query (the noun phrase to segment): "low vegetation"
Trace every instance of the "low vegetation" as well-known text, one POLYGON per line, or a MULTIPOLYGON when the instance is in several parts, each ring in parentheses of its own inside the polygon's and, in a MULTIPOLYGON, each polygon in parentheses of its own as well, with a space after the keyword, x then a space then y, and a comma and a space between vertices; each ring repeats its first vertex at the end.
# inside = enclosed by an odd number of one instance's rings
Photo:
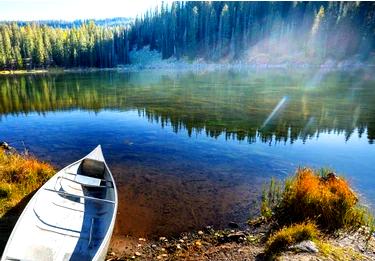
POLYGON ((370 238, 374 230, 374 219, 368 210, 360 206, 358 198, 345 179, 327 170, 315 171, 309 168, 299 168, 295 175, 287 179, 284 184, 273 179, 263 191, 261 209, 262 221, 266 220, 274 224, 271 231, 275 231, 268 238, 265 252, 269 255, 273 255, 278 253, 299 242, 306 240, 314 240, 318 243, 318 247, 324 245, 323 241, 319 241, 319 235, 322 234, 329 236, 338 231, 355 231, 362 227, 368 228, 370 238))
POLYGON ((54 173, 54 169, 49 164, 38 161, 34 157, 7 151, 0 149, 0 219, 9 210, 15 206, 26 196, 38 188, 50 178, 54 173))
POLYGON ((285 250, 290 246, 302 241, 307 240, 314 240, 318 238, 319 232, 315 224, 311 222, 305 222, 307 223, 294 224, 288 227, 285 227, 279 230, 275 233, 270 236, 266 244, 265 252, 268 254, 273 254, 285 250))
POLYGON ((371 214, 364 208, 359 205, 357 195, 350 187, 347 181, 343 178, 327 170, 315 171, 309 168, 299 168, 295 175, 288 179, 283 184, 272 179, 268 188, 264 189, 262 198, 261 213, 264 218, 273 219, 279 226, 283 226, 312 220, 318 225, 319 229, 330 232, 343 228, 346 229, 356 229, 363 225, 371 225, 373 221, 371 214))

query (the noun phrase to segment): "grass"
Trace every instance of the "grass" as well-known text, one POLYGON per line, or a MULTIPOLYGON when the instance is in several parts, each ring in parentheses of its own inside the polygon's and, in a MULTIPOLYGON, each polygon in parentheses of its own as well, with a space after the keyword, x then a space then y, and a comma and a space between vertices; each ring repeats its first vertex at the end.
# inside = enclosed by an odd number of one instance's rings
POLYGON ((314 241, 319 249, 319 250, 322 255, 330 260, 344 261, 355 260, 366 260, 365 256, 359 252, 350 247, 346 247, 336 246, 329 243, 318 240, 314 241))
POLYGON ((373 221, 372 215, 367 210, 359 205, 357 196, 348 183, 343 177, 340 177, 327 170, 315 171, 309 168, 299 168, 295 175, 287 179, 283 186, 283 190, 281 184, 271 180, 269 188, 263 193, 261 209, 262 215, 267 218, 273 218, 279 226, 283 226, 312 220, 318 225, 319 229, 330 232, 343 228, 348 229, 356 229, 363 225, 372 227, 373 221))
POLYGON ((265 253, 268 255, 273 255, 278 253, 299 242, 306 240, 314 240, 318 238, 319 232, 315 224, 311 222, 303 222, 305 223, 296 224, 280 229, 270 236, 266 243, 266 248, 265 253))
POLYGON ((41 162, 31 156, 28 156, 16 153, 9 153, 0 148, 0 218, 12 208, 16 206, 23 198, 40 187, 43 184, 55 173, 54 169, 49 164, 41 162))
POLYGON ((367 242, 375 230, 374 222, 374 218, 367 209, 360 205, 358 197, 344 178, 337 175, 328 170, 324 169, 318 171, 308 168, 299 168, 293 176, 289 178, 283 183, 271 178, 270 185, 263 187, 262 200, 260 208, 261 214, 261 218, 249 222, 250 226, 259 223, 258 220, 273 224, 269 232, 276 231, 269 236, 266 243, 265 254, 270 257, 274 257, 291 246, 305 240, 313 240, 324 255, 339 260, 347 260, 346 257, 354 257, 360 259, 361 255, 353 250, 351 251, 333 246, 320 240, 320 235, 328 237, 339 230, 349 231, 358 229, 363 226, 368 227, 370 232, 367 242))

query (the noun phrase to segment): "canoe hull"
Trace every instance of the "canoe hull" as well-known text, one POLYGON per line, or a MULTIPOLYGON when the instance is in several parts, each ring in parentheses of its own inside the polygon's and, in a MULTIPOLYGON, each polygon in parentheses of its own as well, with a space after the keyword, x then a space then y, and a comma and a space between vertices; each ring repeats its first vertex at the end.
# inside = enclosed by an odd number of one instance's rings
POLYGON ((1 261, 16 259, 23 260, 104 260, 107 253, 115 222, 118 203, 116 186, 111 173, 104 159, 99 145, 95 150, 80 160, 69 165, 57 173, 36 192, 22 213, 14 228, 4 251, 1 261), (103 162, 105 169, 104 184, 112 184, 107 187, 88 187, 70 180, 74 178, 74 171, 79 172, 83 159, 91 159, 103 162))

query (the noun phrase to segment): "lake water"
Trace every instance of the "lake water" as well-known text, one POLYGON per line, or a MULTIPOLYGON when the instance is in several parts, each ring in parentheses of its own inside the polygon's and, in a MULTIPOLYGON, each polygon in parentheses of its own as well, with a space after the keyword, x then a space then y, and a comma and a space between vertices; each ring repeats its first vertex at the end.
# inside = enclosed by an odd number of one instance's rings
POLYGON ((375 100, 375 78, 373 69, 334 71, 323 69, 296 70, 278 69, 202 71, 174 71, 104 72, 17 76, 0 78, 0 139, 7 141, 21 151, 23 147, 21 140, 34 155, 60 168, 88 153, 98 144, 102 145, 105 156, 118 184, 120 202, 115 235, 149 236, 171 235, 192 229, 199 229, 209 224, 217 228, 226 226, 230 221, 243 222, 256 210, 263 184, 272 177, 283 178, 292 173, 300 166, 329 167, 346 176, 360 194, 363 201, 371 206, 375 206, 375 100))

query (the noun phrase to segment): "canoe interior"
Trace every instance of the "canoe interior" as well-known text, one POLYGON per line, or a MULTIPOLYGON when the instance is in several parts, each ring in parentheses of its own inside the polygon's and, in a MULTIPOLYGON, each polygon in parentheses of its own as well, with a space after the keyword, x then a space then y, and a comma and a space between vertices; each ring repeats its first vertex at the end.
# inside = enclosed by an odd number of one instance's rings
POLYGON ((107 234, 113 229, 114 213, 117 207, 117 196, 111 174, 105 165, 104 172, 101 177, 101 187, 87 186, 73 181, 77 175, 82 174, 82 167, 83 161, 81 160, 63 169, 50 179, 32 198, 18 221, 5 250, 2 260, 93 260, 97 254, 107 234))

